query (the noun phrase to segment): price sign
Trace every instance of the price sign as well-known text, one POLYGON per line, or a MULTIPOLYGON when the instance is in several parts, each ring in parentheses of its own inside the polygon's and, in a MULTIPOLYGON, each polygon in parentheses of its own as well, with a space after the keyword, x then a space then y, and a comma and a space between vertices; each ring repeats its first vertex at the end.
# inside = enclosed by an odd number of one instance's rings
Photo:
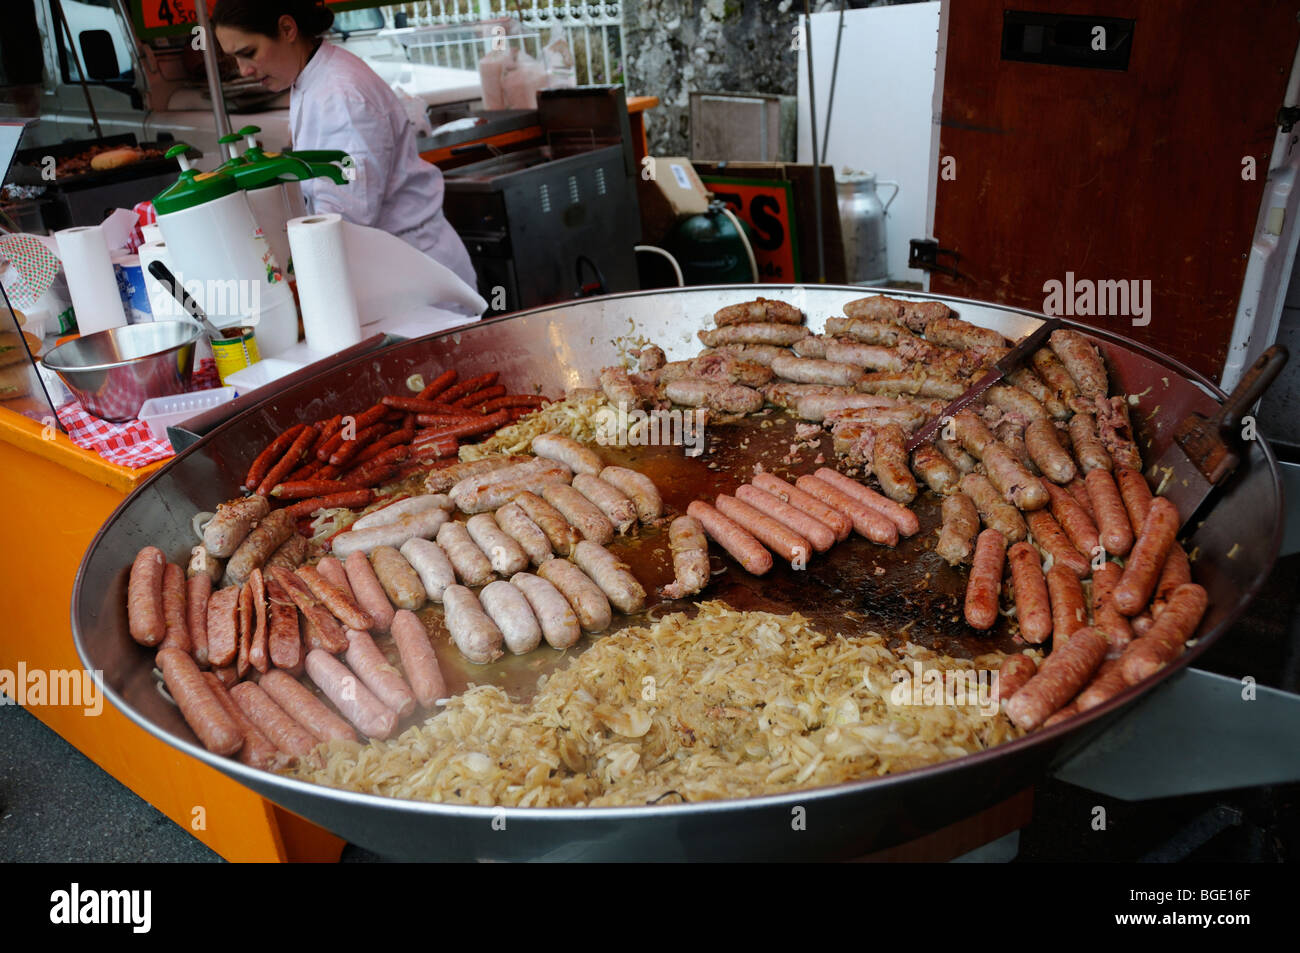
POLYGON ((752 229, 751 240, 762 283, 792 283, 801 281, 797 235, 792 208, 792 186, 789 181, 710 176, 704 175, 701 180, 717 198, 728 205, 738 218, 747 223, 752 229))

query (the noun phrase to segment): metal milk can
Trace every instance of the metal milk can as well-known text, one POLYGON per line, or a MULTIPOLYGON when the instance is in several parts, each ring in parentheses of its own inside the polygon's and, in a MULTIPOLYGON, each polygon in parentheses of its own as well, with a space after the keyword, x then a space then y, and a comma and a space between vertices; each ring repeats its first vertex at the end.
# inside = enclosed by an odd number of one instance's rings
POLYGON ((892 186, 894 190, 887 203, 882 204, 876 190, 877 182, 875 173, 845 170, 835 173, 848 281, 855 284, 879 283, 888 280, 889 274, 886 246, 885 216, 889 206, 897 196, 899 189, 897 182, 883 180, 878 183, 882 186, 892 186))

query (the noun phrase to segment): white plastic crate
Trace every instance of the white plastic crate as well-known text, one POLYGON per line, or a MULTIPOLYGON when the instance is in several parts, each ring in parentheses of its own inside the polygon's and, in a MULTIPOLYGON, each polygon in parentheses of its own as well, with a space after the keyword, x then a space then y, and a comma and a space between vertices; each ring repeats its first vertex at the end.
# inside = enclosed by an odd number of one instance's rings
POLYGON ((149 426, 152 435, 156 440, 168 441, 167 428, 235 399, 236 389, 233 385, 201 391, 146 400, 141 407, 139 418, 149 426))

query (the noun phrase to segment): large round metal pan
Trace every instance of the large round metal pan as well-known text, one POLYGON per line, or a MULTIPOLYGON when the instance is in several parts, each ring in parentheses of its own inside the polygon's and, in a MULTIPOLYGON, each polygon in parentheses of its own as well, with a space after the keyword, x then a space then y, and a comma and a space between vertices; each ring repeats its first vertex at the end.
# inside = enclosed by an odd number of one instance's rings
MULTIPOLYGON (((864 290, 847 287, 717 287, 622 295, 545 308, 387 347, 307 380, 228 421, 179 456, 124 501, 99 532, 80 566, 72 603, 73 637, 87 669, 103 671, 109 700, 152 734, 242 782, 282 806, 384 857, 415 859, 751 859, 848 858, 902 843, 992 805, 1033 783, 1049 766, 1089 741, 1146 690, 1192 663, 1227 631, 1253 598, 1270 570, 1280 545, 1282 499, 1277 464, 1264 441, 1253 442, 1229 490, 1193 535, 1195 578, 1209 589, 1210 607, 1195 645, 1162 673, 1085 715, 987 751, 899 774, 778 796, 688 804, 596 809, 509 809, 412 802, 340 791, 254 770, 203 750, 176 710, 155 691, 151 656, 128 637, 124 605, 128 569, 139 547, 152 542, 177 560, 192 546, 190 517, 234 495, 252 454, 286 426, 346 410, 390 392, 413 372, 455 366, 465 375, 497 369, 512 386, 539 385, 546 394, 595 383, 597 371, 632 341, 649 339, 663 346, 672 360, 699 352, 695 331, 709 326, 715 309, 762 294, 803 306, 816 329, 864 290)), ((1112 390, 1141 396, 1133 415, 1148 461, 1162 452, 1175 422, 1193 410, 1209 414, 1223 395, 1207 381, 1176 362, 1113 334, 1091 331, 1112 369, 1112 390)), ((943 299, 967 319, 1016 339, 1036 327, 1041 314, 959 299, 913 294, 903 297, 943 299)))

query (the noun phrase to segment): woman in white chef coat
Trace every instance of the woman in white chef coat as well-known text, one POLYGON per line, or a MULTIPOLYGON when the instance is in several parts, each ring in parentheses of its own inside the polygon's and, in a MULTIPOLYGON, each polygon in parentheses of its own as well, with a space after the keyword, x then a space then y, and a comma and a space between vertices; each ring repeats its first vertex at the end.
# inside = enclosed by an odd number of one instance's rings
POLYGON ((444 186, 441 170, 419 158, 413 125, 389 85, 357 56, 322 39, 335 16, 318 0, 219 0, 211 18, 220 47, 235 58, 244 77, 259 78, 267 88, 278 91, 290 89, 290 130, 294 150, 338 149, 352 157, 356 174, 352 181, 341 186, 321 177, 301 183, 308 209, 314 214, 338 213, 347 221, 391 232, 449 268, 473 288, 477 285, 467 249, 442 213, 444 186))

